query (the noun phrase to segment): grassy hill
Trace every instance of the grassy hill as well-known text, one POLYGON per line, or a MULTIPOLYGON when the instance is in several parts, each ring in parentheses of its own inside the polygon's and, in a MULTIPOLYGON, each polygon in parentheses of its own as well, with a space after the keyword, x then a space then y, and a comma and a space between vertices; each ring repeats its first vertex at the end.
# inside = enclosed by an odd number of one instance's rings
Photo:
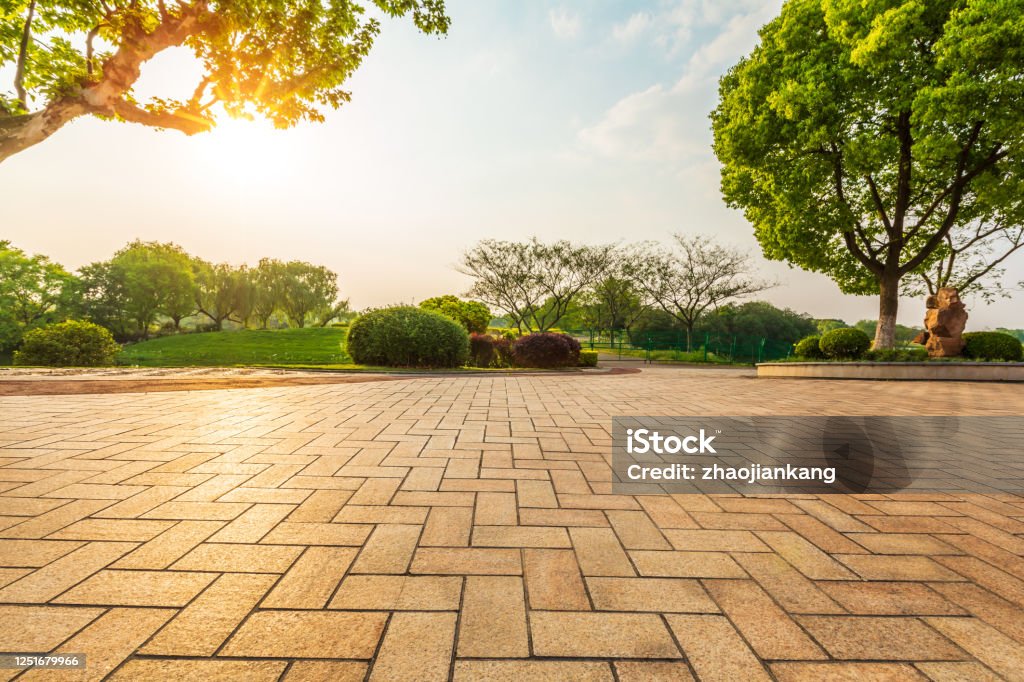
POLYGON ((328 327, 278 330, 251 330, 199 333, 167 336, 126 346, 118 357, 118 364, 158 367, 192 366, 315 365, 346 365, 353 362, 345 350, 346 329, 328 327))

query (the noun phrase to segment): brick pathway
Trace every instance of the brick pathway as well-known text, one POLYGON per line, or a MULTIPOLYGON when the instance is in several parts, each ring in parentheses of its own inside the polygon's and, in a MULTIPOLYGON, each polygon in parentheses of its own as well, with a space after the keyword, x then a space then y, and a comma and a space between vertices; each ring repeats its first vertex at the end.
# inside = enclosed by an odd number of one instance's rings
MULTIPOLYGON (((1024 391, 1013 385, 892 383, 756 380, 741 372, 654 368, 637 375, 430 378, 327 386, 181 393, 0 397, 0 650, 88 654, 86 672, 30 672, 17 679, 219 680, 504 680, 547 679, 600 680, 1024 679, 1024 498, 968 496, 634 497, 610 494, 608 428, 613 414, 1024 414, 1024 391)), ((0 668, 0 680, 18 672, 0 668)))

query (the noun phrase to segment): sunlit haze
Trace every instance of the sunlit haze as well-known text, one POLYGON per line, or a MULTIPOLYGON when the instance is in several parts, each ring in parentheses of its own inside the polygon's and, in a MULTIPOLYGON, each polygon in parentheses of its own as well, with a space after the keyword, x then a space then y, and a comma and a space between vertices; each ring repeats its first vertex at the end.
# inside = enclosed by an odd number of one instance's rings
MULTIPOLYGON (((173 241, 206 260, 254 263, 263 256, 313 261, 338 271, 341 293, 359 308, 466 291, 469 280, 453 269, 462 251, 481 238, 522 239, 532 236, 594 242, 666 240, 672 232, 704 232, 759 253, 750 225, 722 201, 707 114, 715 105, 717 78, 756 43, 756 30, 779 11, 779 0, 670 0, 643 2, 448 0, 453 26, 442 40, 417 33, 408 20, 387 21, 375 47, 348 87, 354 99, 324 122, 280 132, 264 121, 224 120, 216 131, 190 138, 179 133, 80 118, 47 141, 0 164, 3 207, 1 235, 26 251, 46 254, 71 269, 106 258, 131 239, 173 241)), ((766 299, 818 317, 841 317, 850 322, 877 316, 876 298, 843 296, 829 278, 762 261, 763 273, 782 282, 766 299)), ((189 94, 200 74, 187 51, 161 54, 144 71, 139 93, 189 94)), ((988 305, 968 298, 972 328, 1024 326, 1020 296, 988 305)), ((925 310, 921 301, 903 301, 899 321, 918 326, 925 310)), ((1008 281, 1024 280, 1024 256, 1011 261, 1008 281)))

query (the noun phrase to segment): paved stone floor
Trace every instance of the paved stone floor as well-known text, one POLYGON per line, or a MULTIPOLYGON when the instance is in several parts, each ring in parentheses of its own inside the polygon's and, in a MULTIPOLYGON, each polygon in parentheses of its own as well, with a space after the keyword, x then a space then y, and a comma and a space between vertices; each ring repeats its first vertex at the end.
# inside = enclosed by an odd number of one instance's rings
MULTIPOLYGON (((0 398, 0 650, 87 654, 86 671, 28 672, 17 679, 218 680, 527 680, 809 680, 1024 679, 1024 498, 974 496, 633 497, 610 494, 609 417, 618 414, 1024 414, 1024 389, 1007 385, 756 380, 741 372, 655 368, 634 375, 424 378, 375 383, 197 392, 0 398)), ((0 668, 0 680, 19 672, 0 668)))

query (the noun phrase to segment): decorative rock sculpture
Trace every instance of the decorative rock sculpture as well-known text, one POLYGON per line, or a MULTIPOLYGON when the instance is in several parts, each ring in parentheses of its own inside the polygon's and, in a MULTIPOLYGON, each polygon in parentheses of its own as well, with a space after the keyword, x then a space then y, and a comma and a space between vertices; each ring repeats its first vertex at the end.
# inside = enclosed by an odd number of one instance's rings
POLYGON ((951 287, 943 287, 934 295, 928 297, 926 303, 927 310, 924 322, 926 331, 913 340, 925 345, 930 357, 951 357, 960 355, 964 346, 962 335, 965 328, 968 315, 956 289, 951 287))

